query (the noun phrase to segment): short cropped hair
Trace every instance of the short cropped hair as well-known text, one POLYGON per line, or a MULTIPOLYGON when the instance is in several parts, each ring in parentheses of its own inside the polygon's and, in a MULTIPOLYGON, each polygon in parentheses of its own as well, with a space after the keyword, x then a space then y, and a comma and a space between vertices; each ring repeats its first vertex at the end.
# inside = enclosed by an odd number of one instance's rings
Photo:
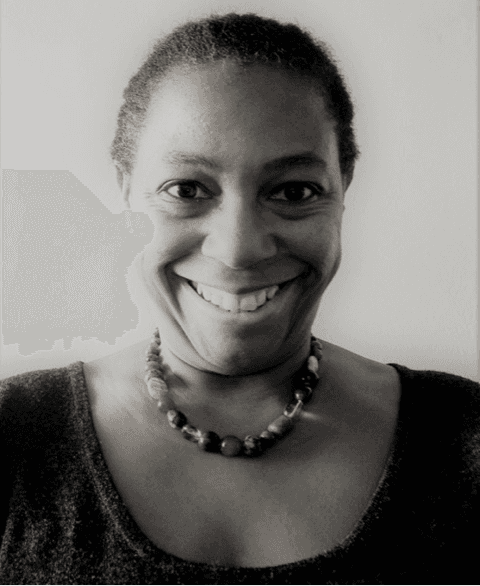
POLYGON ((353 126, 354 108, 341 73, 328 47, 294 24, 285 24, 253 14, 231 14, 215 16, 181 25, 155 44, 152 51, 138 71, 130 80, 122 95, 124 99, 118 115, 116 132, 110 151, 113 161, 120 172, 128 175, 132 173, 135 162, 139 136, 144 126, 151 100, 161 81, 172 68, 181 65, 204 64, 222 60, 232 60, 244 67, 257 64, 269 66, 299 77, 311 83, 321 93, 329 113, 335 121, 342 175, 352 173, 358 152, 353 126))

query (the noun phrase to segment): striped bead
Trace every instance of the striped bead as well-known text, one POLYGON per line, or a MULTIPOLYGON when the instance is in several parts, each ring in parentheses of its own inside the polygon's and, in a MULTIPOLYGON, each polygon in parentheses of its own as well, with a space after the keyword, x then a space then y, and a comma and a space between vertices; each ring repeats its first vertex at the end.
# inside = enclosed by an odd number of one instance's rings
POLYGON ((260 456, 264 449, 264 444, 259 437, 249 435, 244 438, 243 444, 243 452, 246 456, 253 457, 260 456))
POLYGON ((144 380, 147 384, 150 379, 155 378, 162 379, 163 377, 163 372, 158 369, 154 369, 156 370, 151 369, 146 373, 144 377, 144 380))
POLYGON ((307 369, 311 372, 318 374, 319 367, 319 363, 316 357, 314 356, 309 356, 307 363, 307 369))
POLYGON ((288 433, 292 429, 293 425, 292 419, 284 415, 281 415, 268 426, 267 429, 269 431, 280 437, 282 437, 288 433))
POLYGON ((188 440, 194 442, 198 442, 200 435, 199 430, 195 427, 193 425, 187 424, 181 428, 181 432, 184 437, 188 440))
POLYGON ((166 384, 162 379, 156 378, 150 378, 147 383, 147 388, 151 397, 156 400, 159 400, 163 394, 168 393, 168 388, 166 384))

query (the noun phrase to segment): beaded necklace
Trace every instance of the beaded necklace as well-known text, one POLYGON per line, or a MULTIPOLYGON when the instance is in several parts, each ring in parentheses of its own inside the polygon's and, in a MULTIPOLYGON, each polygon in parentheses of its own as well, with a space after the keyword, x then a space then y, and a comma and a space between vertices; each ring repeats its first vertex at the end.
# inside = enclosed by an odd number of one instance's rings
POLYGON ((287 404, 282 414, 257 436, 247 435, 243 441, 232 434, 221 438, 214 432, 200 430, 188 423, 186 416, 177 409, 169 393, 168 387, 165 381, 165 370, 160 350, 161 343, 158 329, 156 329, 146 353, 146 371, 145 380, 150 397, 157 401, 158 410, 166 416, 171 427, 180 431, 186 439, 197 444, 198 448, 203 451, 218 453, 228 457, 242 456, 255 457, 260 455, 288 433, 293 427, 295 421, 302 409, 303 405, 311 399, 313 393, 313 389, 319 381, 319 362, 322 357, 322 343, 312 335, 310 347, 310 355, 298 372, 294 376, 294 395, 292 401, 287 404))

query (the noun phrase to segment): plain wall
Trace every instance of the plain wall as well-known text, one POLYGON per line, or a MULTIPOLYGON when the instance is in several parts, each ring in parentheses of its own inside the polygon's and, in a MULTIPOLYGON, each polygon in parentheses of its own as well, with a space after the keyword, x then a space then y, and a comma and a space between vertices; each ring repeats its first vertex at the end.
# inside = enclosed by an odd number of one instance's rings
POLYGON ((142 338, 143 333, 125 287, 124 271, 142 240, 122 232, 122 216, 108 213, 122 210, 108 153, 123 89, 157 37, 189 18, 216 12, 253 12, 301 24, 333 47, 357 106, 356 128, 362 155, 346 198, 342 266, 324 298, 313 331, 322 338, 380 362, 395 362, 414 368, 447 371, 478 380, 477 368, 476 1, 472 0, 306 0, 294 4, 272 0, 239 1, 143 0, 4 0, 2 26, 2 168, 17 170, 4 177, 4 280, 1 376, 91 359, 142 338), (72 218, 81 218, 83 229, 71 232, 72 218), (93 215, 103 218, 95 230, 87 229, 93 215))

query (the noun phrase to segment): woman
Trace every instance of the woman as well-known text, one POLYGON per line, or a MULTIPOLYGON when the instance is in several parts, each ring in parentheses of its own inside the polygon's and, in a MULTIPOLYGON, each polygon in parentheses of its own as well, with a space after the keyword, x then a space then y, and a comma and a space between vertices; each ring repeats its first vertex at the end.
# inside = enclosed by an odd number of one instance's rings
POLYGON ((478 517, 480 400, 477 384, 457 376, 379 364, 311 336, 311 327, 322 295, 341 262, 340 233, 345 194, 352 179, 357 150, 352 128, 353 108, 343 81, 327 50, 296 27, 249 15, 229 15, 186 24, 161 41, 126 88, 112 152, 125 205, 148 214, 155 228, 153 239, 134 265, 139 283, 148 298, 153 339, 95 362, 17 376, 4 381, 1 412, 6 476, 2 515, 4 524, 0 566, 3 583, 418 583, 469 580, 477 545, 471 536, 478 517))

